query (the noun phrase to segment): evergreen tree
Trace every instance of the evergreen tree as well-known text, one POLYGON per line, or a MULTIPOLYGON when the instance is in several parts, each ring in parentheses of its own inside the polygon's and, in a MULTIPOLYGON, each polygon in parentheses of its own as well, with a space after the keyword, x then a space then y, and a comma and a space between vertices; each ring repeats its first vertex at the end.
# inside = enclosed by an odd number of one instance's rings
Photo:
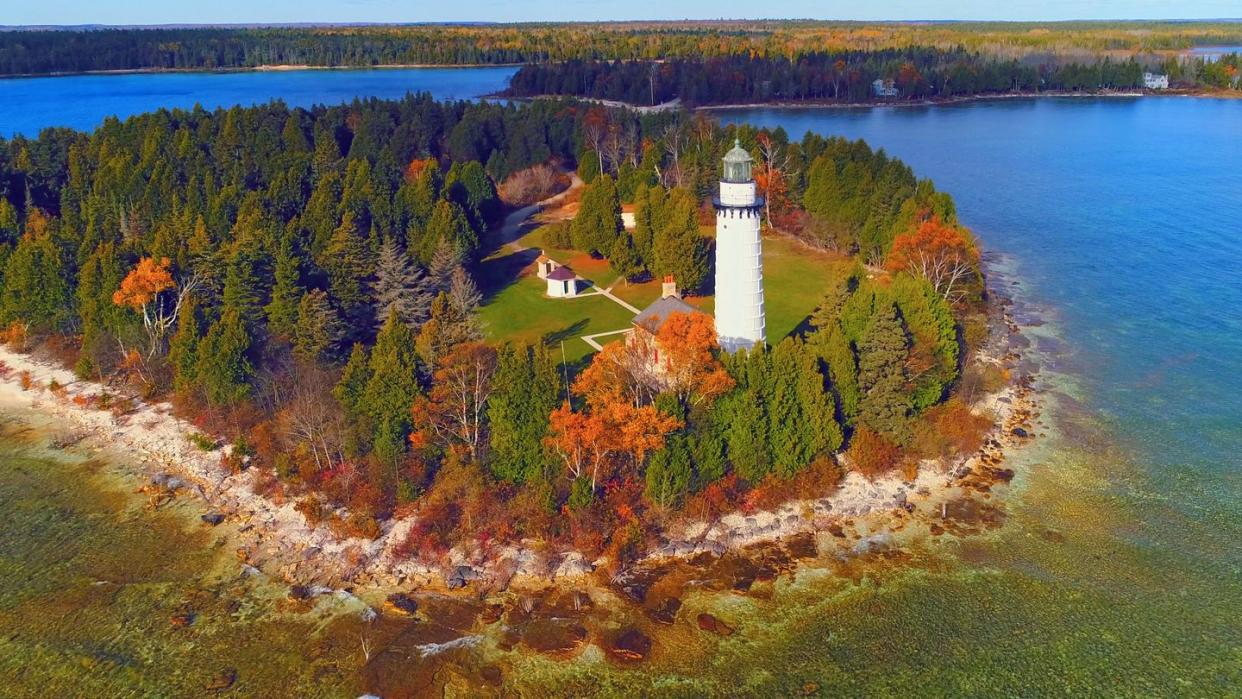
POLYGON ((422 271, 411 262, 406 254, 395 241, 388 239, 381 247, 376 273, 375 289, 376 307, 376 323, 377 329, 392 311, 396 312, 401 321, 412 328, 418 328, 429 316, 433 295, 430 281, 422 271))
POLYGON ((623 230, 619 198, 615 183, 611 176, 604 174, 583 190, 579 210, 571 224, 571 235, 574 247, 588 253, 604 255, 611 251, 616 237, 623 230))
POLYGON ((697 210, 693 196, 683 188, 672 192, 663 208, 661 221, 656 230, 653 245, 651 273, 658 278, 667 275, 673 275, 682 289, 691 292, 701 289, 710 272, 709 249, 707 241, 700 234, 697 210))
POLYGON ((623 232, 615 238, 614 244, 608 256, 609 262, 614 271, 624 280, 628 280, 639 275, 644 271, 642 265, 630 236, 623 232))
POLYGON ((124 275, 114 244, 102 242, 86 260, 79 271, 79 278, 76 293, 82 333, 81 349, 75 371, 80 376, 87 378, 104 372, 104 355, 111 347, 110 336, 118 331, 124 311, 112 301, 112 294, 120 285, 124 275))
POLYGON ((688 491, 692 483, 693 473, 691 454, 687 439, 684 435, 676 434, 669 437, 664 448, 652 455, 644 473, 646 498, 660 507, 667 508, 677 503, 688 491))
POLYGON ((460 259, 470 259, 480 246, 478 237, 461 207, 454 202, 441 200, 435 206, 425 228, 423 239, 416 244, 420 261, 429 262, 442 242, 447 243, 460 259))
POLYGON ((738 475, 750 483, 758 483, 769 473, 771 468, 767 436, 768 420, 760 391, 750 388, 736 391, 720 400, 718 410, 725 426, 724 433, 729 461, 738 475))
POLYGON ((261 252, 253 242, 247 243, 239 240, 234 247, 227 267, 221 299, 225 308, 236 311, 250 333, 253 334, 263 320, 262 293, 259 287, 258 258, 261 252))
POLYGON ((454 274, 462 265, 464 260, 459 251, 451 243, 442 242, 436 249, 431 259, 427 275, 430 286, 430 292, 433 296, 441 292, 449 292, 454 274))
POLYGON ((527 483, 540 477, 547 463, 543 441, 547 430, 549 414, 557 407, 559 395, 556 369, 545 348, 525 345, 505 345, 500 351, 487 407, 491 434, 490 470, 498 478, 515 483, 527 483))
POLYGON ((253 373, 253 368, 247 356, 251 343, 243 318, 237 309, 226 308, 221 317, 208 331, 199 346, 197 353, 197 383, 201 386, 208 401, 216 406, 235 406, 250 396, 250 379, 253 373))
POLYGON ((908 357, 909 343, 895 306, 891 304, 878 310, 862 337, 858 345, 859 362, 858 379, 861 396, 857 420, 899 443, 904 443, 908 434, 908 420, 910 409, 910 400, 905 388, 907 378, 905 364, 908 357))
POLYGON ((198 348, 201 340, 202 330, 197 309, 191 302, 181 312, 178 319, 178 328, 170 342, 168 358, 173 372, 173 386, 175 391, 181 394, 187 394, 197 386, 198 356, 198 348))
POLYGON ((301 284, 300 260, 294 248, 294 242, 291 235, 286 235, 277 253, 274 264, 274 281, 269 302, 265 308, 269 330, 274 336, 287 339, 292 337, 299 313, 299 304, 304 293, 301 284))
POLYGON ((771 356, 771 368, 766 387, 766 410, 768 414, 772 464, 777 473, 787 478, 793 475, 808 463, 814 455, 811 451, 812 436, 807 433, 811 426, 807 424, 798 392, 799 355, 800 347, 793 338, 785 338, 772 349, 771 356))
POLYGON ((411 331, 394 312, 390 313, 379 333, 370 359, 370 376, 363 394, 362 407, 370 419, 373 427, 373 451, 384 463, 393 464, 405 450, 412 421, 411 410, 415 396, 419 393, 417 378, 417 361, 411 331))
POLYGON ((811 338, 811 344, 819 358, 827 366, 830 389, 833 393, 840 408, 842 417, 846 422, 851 422, 858 412, 861 396, 858 385, 858 372, 856 356, 840 327, 839 323, 833 321, 829 326, 815 333, 811 338))
POLYGON ((365 344, 354 343, 354 349, 350 351, 349 358, 337 384, 333 388, 332 393, 349 423, 349 429, 345 438, 345 451, 354 457, 363 450, 363 437, 366 432, 366 414, 364 400, 366 388, 371 379, 371 360, 365 344))
POLYGON ((347 213, 333 235, 320 265, 327 273, 331 300, 346 323, 351 337, 365 336, 371 325, 372 316, 368 284, 373 268, 365 242, 356 227, 354 216, 347 213))
POLYGON ((632 233, 633 246, 644 267, 651 270, 654 262, 654 242, 665 197, 665 190, 659 185, 649 186, 641 186, 636 190, 634 206, 635 226, 632 233))
POLYGON ((69 283, 59 250, 50 231, 25 234, 10 254, 5 266, 4 287, 0 292, 0 322, 7 323, 18 321, 24 322, 37 331, 48 331, 60 328, 70 319, 71 299, 69 283))
POLYGON ((308 361, 333 357, 344 335, 344 327, 323 291, 316 289, 304 293, 298 305, 296 321, 292 335, 294 353, 301 359, 308 361))

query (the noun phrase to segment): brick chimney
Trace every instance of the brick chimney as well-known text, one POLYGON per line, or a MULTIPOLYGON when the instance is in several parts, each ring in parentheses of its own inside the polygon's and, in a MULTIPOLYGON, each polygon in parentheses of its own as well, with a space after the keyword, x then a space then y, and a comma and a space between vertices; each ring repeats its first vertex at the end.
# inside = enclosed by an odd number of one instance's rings
POLYGON ((666 275, 663 280, 661 298, 672 297, 682 298, 679 292, 673 275, 666 275))

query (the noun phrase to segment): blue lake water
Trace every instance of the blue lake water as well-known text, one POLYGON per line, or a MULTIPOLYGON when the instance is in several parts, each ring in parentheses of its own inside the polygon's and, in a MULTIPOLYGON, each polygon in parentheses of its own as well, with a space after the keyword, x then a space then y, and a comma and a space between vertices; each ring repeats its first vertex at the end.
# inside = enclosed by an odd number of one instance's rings
POLYGON ((262 103, 279 98, 291 106, 309 107, 318 104, 338 104, 359 97, 399 98, 409 92, 427 92, 442 100, 470 99, 504 89, 515 67, 484 67, 478 68, 354 69, 203 73, 148 73, 0 79, 0 137, 21 134, 34 137, 42 127, 64 126, 87 130, 97 127, 107 116, 125 117, 161 108, 190 108, 199 103, 207 109, 262 103))
MULTIPOLYGON (((1017 487, 1005 495, 1009 523, 991 535, 938 546, 939 553, 857 579, 811 574, 774 585, 771 599, 686 600, 691 605, 715 604, 741 624, 742 632, 717 644, 677 626, 668 639, 682 650, 638 669, 617 669, 591 659, 569 662, 504 656, 507 686, 517 693, 791 695, 812 684, 831 695, 1035 696, 1067 693, 1104 696, 1237 696, 1242 666, 1242 406, 1242 100, 1166 98, 997 100, 945 107, 860 109, 748 109, 714 112, 722 121, 784 127, 795 140, 808 130, 864 140, 902 159, 956 198, 961 219, 974 230, 1021 301, 1048 324, 1027 330, 1041 359, 1044 388, 1059 391, 1046 439, 1022 459, 1017 487)), ((128 114, 163 106, 250 104, 274 99, 304 105, 427 90, 440 97, 464 98, 498 90, 512 68, 106 76, 0 81, 0 134, 30 133, 49 125, 93 126, 108 114, 128 114)), ((201 666, 205 647, 162 637, 63 624, 50 642, 15 604, 0 599, 0 626, 11 608, 23 635, 0 634, 0 668, 30 667, 55 677, 68 695, 83 691, 76 658, 82 648, 124 649, 129 667, 148 668, 139 658, 167 656, 187 667, 201 666)), ((33 466, 0 474, 0 503, 24 502, 16 535, 37 539, 73 500, 61 482, 77 482, 74 474, 33 466), (48 491, 37 500, 21 496, 37 486, 48 491)), ((206 667, 231 659, 234 638, 275 638, 272 687, 309 657, 280 619, 258 634, 244 627, 203 627, 216 644, 206 667)), ((13 590, 53 588, 46 561, 32 557, 9 583, 13 590)), ((137 524, 116 541, 138 541, 108 566, 162 555, 137 524)), ((96 626, 127 627, 114 602, 89 607, 96 626)), ((316 686, 317 695, 356 696, 360 689, 348 675, 316 686)), ((191 685, 147 677, 150 693, 175 694, 191 685)), ((101 675, 113 693, 136 685, 121 669, 101 675)), ((263 674, 248 652, 241 675, 263 674)), ((315 660, 316 673, 336 661, 330 653, 315 660)), ((83 536, 95 536, 94 520, 80 519, 83 536)), ((64 595, 31 598, 44 606, 64 595)), ((53 568, 69 580, 70 565, 53 568)), ((195 585, 200 573, 182 571, 195 585)))

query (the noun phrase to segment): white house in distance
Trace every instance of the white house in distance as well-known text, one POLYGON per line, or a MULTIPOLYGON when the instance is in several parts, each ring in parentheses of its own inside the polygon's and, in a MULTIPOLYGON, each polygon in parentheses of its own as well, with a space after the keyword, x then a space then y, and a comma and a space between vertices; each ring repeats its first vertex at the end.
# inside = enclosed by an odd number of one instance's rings
POLYGON ((568 298, 577 296, 577 276, 568 266, 556 264, 556 266, 548 272, 545 278, 547 282, 547 296, 557 298, 568 298))
POLYGON ((766 335, 762 245, 760 232, 763 197, 757 195, 756 186, 751 174, 753 159, 736 141, 735 147, 724 156, 723 177, 719 186, 719 195, 714 200, 717 217, 717 229, 715 289, 716 293, 715 320, 719 344, 723 350, 730 353, 764 344, 766 335))
POLYGON ((892 97, 898 97, 900 93, 893 80, 876 79, 873 83, 873 93, 875 97, 885 98, 892 97))
POLYGON ((1157 74, 1146 71, 1143 75, 1143 83, 1145 88, 1150 89, 1169 89, 1169 79, 1167 74, 1157 74))

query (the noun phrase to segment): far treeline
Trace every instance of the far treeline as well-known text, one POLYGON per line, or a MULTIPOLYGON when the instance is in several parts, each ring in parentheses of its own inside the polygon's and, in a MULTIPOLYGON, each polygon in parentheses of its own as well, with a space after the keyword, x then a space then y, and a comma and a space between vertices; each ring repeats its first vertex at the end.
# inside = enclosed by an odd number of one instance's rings
POLYGON ((162 111, 106 123, 90 134, 61 129, 0 143, 0 322, 9 345, 53 356, 107 387, 73 400, 127 418, 138 399, 168 399, 205 433, 196 440, 207 450, 229 441, 228 467, 254 470, 256 490, 294 501, 310 522, 372 537, 390 517, 418 512, 407 548, 432 557, 456 544, 538 537, 621 558, 642 549, 666 515, 706 516, 832 489, 846 467, 870 476, 903 468, 911 476, 922 459, 971 454, 991 422, 969 410, 970 403, 1002 378, 965 361, 985 335, 979 253, 969 232, 958 224, 952 200, 905 165, 858 142, 731 127, 682 111, 643 116, 577 102, 540 100, 526 106, 444 102, 412 97, 306 110, 275 104, 215 111, 162 111), (547 344, 528 345, 489 335, 477 312, 486 292, 516 280, 481 260, 495 244, 490 232, 506 211, 523 203, 502 198, 548 169, 574 165, 588 181, 567 243, 606 258, 631 278, 676 274, 692 293, 709 291, 711 240, 700 232, 721 159, 736 138, 752 151, 768 224, 839 253, 814 284, 829 291, 803 329, 748 354, 721 356, 709 315, 676 315, 655 332, 664 371, 651 372, 651 344, 616 342, 580 366, 563 366, 547 344), (621 227, 620 203, 634 202, 638 226, 631 232, 621 227))
POLYGON ((1002 59, 958 49, 911 48, 808 54, 792 59, 784 57, 730 56, 700 60, 634 61, 574 61, 525 65, 513 77, 506 94, 517 97, 564 95, 617 101, 638 105, 654 105, 678 99, 688 106, 796 101, 859 103, 877 100, 872 84, 878 79, 895 90, 890 99, 921 99, 1008 93, 1081 92, 1142 89, 1144 71, 1168 75, 1171 87, 1227 89, 1242 88, 1239 54, 1227 54, 1216 60, 1167 58, 1149 60, 1100 58, 1086 62, 1058 59, 1002 59))
POLYGON ((998 57, 1018 58, 1030 55, 1057 56, 1083 62, 1106 54, 1120 59, 1137 54, 1155 60, 1197 46, 1242 46, 1242 24, 1231 22, 904 23, 875 23, 776 21, 717 22, 697 21, 588 24, 412 25, 316 27, 23 30, 0 31, 0 76, 144 69, 183 70, 241 69, 269 65, 355 66, 428 64, 439 65, 508 64, 569 61, 682 59, 739 56, 798 59, 811 54, 928 47, 946 50, 959 48, 998 57))

